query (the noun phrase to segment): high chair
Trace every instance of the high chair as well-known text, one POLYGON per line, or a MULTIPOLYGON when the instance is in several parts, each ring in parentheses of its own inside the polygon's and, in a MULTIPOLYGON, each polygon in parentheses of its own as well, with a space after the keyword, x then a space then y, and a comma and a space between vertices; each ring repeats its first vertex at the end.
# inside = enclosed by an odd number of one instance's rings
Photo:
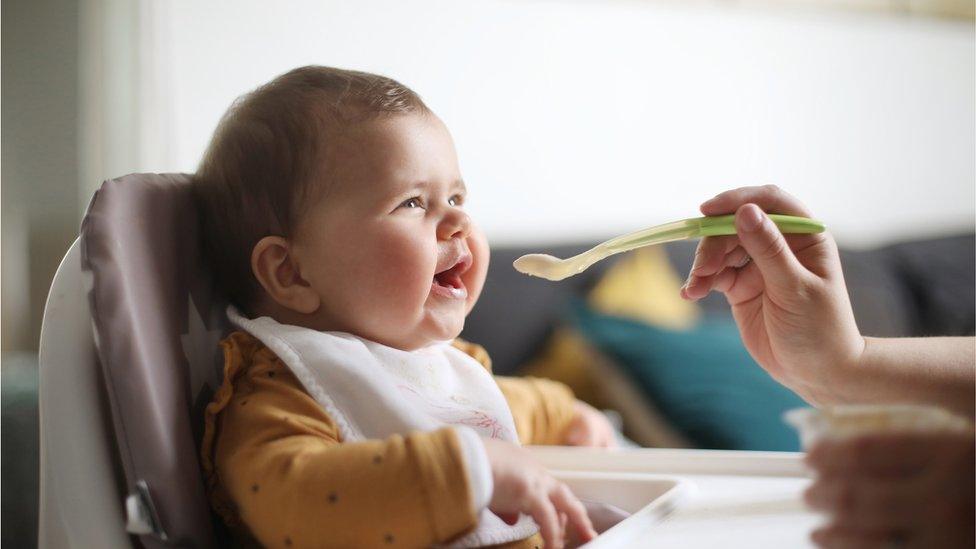
POLYGON ((66 254, 55 276, 45 309, 39 351, 40 474, 39 547, 117 548, 141 544, 146 547, 215 547, 218 543, 197 457, 203 410, 219 383, 218 341, 225 330, 224 305, 211 291, 211 279, 200 260, 196 234, 197 215, 186 175, 135 174, 106 182, 92 199, 78 238, 66 254))
MULTIPOLYGON (((208 505, 198 455, 203 413, 220 381, 222 361, 216 344, 229 330, 222 302, 201 259, 197 235, 197 212, 186 174, 135 174, 105 182, 92 200, 77 240, 68 250, 54 279, 44 313, 39 354, 40 468, 39 548, 220 547, 228 537, 208 505)), ((586 546, 594 549, 625 547, 803 546, 816 517, 804 510, 799 497, 806 483, 799 454, 785 453, 650 449, 607 450, 536 447, 529 450, 583 499, 614 505, 634 514, 586 546)))

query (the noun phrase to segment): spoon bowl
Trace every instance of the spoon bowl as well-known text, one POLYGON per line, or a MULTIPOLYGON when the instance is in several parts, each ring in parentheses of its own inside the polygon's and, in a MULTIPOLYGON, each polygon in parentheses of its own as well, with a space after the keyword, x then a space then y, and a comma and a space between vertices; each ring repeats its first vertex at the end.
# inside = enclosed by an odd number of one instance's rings
POLYGON ((546 254, 528 254, 520 257, 514 261, 513 267, 521 273, 546 279, 552 281, 558 281, 578 274, 603 257, 596 255, 590 256, 591 250, 570 258, 562 259, 546 254))

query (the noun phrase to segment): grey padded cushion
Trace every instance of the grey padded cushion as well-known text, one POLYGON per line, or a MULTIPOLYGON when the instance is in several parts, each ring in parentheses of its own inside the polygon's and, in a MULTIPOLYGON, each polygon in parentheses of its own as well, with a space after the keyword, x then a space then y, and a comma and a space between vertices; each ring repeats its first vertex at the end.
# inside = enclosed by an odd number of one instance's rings
POLYGON ((217 344, 227 327, 223 302, 212 294, 212 280, 200 262, 197 229, 197 214, 186 175, 136 174, 105 182, 92 200, 81 230, 82 268, 92 274, 91 306, 98 356, 107 388, 127 493, 134 493, 136 481, 145 481, 166 541, 152 535, 139 536, 145 547, 214 547, 214 531, 198 458, 203 412, 217 386, 221 365, 217 344))

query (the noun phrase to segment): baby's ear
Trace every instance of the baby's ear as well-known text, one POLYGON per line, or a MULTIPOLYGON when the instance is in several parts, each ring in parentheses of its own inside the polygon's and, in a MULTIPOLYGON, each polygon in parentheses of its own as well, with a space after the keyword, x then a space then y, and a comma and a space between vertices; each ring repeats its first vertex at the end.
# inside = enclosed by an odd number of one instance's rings
POLYGON ((302 277, 292 256, 289 243, 286 239, 276 236, 268 236, 261 239, 252 250, 251 261, 252 272, 270 297, 278 304, 290 310, 303 314, 312 314, 320 308, 321 298, 302 277))

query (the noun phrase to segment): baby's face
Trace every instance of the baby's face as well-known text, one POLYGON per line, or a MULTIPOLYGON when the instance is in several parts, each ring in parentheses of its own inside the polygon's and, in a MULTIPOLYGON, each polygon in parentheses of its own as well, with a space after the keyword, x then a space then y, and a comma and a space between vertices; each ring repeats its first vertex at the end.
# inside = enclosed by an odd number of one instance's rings
POLYGON ((344 331, 397 348, 410 350, 458 336, 483 286, 488 263, 488 244, 463 208, 467 193, 462 181, 452 138, 443 123, 434 115, 405 114, 386 117, 351 127, 333 144, 332 157, 337 167, 319 201, 309 207, 294 233, 292 252, 303 278, 322 301, 314 316, 317 329, 344 331))

